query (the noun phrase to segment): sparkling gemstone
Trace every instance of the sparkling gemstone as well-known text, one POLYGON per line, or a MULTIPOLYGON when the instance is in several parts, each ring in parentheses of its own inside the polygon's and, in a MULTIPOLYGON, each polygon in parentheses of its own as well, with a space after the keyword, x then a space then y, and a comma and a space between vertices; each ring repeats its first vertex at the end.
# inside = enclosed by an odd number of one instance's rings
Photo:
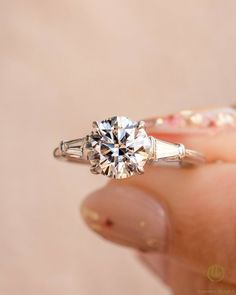
POLYGON ((142 122, 135 122, 125 117, 121 117, 115 116, 99 122, 94 122, 94 129, 88 138, 88 142, 87 147, 88 151, 88 158, 92 164, 91 171, 94 173, 100 173, 109 177, 119 179, 142 173, 143 171, 143 167, 148 159, 151 142, 145 130, 142 122))

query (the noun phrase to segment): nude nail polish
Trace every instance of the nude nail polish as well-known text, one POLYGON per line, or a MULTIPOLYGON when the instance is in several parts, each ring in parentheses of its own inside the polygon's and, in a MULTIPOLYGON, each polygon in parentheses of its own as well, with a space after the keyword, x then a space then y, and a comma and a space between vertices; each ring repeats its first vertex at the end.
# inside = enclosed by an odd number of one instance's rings
POLYGON ((163 206, 157 202, 154 198, 146 192, 131 186, 116 186, 108 186, 90 195, 82 204, 81 211, 83 217, 90 228, 105 238, 119 244, 124 245, 138 249, 142 251, 156 251, 165 252, 167 247, 167 242, 169 227, 167 216, 163 206))

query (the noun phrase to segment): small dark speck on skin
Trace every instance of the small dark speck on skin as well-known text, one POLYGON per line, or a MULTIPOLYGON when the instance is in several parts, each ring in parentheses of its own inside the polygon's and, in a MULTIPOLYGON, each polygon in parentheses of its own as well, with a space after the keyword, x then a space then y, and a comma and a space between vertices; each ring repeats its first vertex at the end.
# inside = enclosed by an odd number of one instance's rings
POLYGON ((107 218, 104 223, 105 226, 107 227, 111 227, 115 224, 114 223, 111 219, 107 218))

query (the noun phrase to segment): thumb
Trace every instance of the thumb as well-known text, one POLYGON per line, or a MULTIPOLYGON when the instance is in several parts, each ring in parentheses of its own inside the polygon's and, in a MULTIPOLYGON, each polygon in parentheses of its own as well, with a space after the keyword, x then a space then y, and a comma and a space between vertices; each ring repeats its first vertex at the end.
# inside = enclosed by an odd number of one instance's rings
MULTIPOLYGON (((236 282, 236 274, 234 262, 236 258, 235 248, 236 238, 235 234, 236 226, 235 216, 236 212, 236 188, 234 184, 236 171, 235 156, 236 140, 235 125, 231 124, 227 128, 229 120, 226 120, 225 126, 212 124, 206 127, 187 126, 186 128, 176 128, 174 133, 167 130, 174 130, 168 127, 164 130, 150 125, 148 130, 159 137, 173 141, 178 138, 188 147, 204 152, 208 160, 223 160, 230 163, 221 164, 208 164, 197 169, 176 169, 152 167, 146 168, 144 175, 127 179, 120 182, 112 181, 104 188, 90 195, 82 205, 82 214, 89 226, 106 239, 144 251, 154 251, 182 261, 188 267, 200 273, 205 272, 209 265, 217 263, 224 266, 227 273, 226 279, 230 282, 236 282)), ((222 111, 213 114, 218 118, 222 111)))

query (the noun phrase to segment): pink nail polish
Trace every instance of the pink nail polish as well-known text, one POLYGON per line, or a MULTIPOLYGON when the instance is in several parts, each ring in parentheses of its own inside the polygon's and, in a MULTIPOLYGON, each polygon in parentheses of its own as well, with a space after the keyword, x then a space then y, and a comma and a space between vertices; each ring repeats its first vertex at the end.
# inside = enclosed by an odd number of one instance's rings
POLYGON ((154 198, 145 192, 134 187, 124 185, 124 186, 111 185, 90 195, 84 202, 82 206, 82 214, 87 224, 96 232, 105 238, 114 242, 120 244, 135 248, 144 251, 156 251, 165 252, 167 247, 167 239, 169 228, 167 217, 164 209, 154 198))
POLYGON ((226 128, 236 128, 236 109, 233 107, 226 108, 221 108, 209 110, 200 111, 184 110, 172 115, 150 119, 145 121, 148 129, 150 133, 156 133, 160 134, 165 133, 189 133, 202 134, 209 133, 213 134, 218 132, 226 128))

